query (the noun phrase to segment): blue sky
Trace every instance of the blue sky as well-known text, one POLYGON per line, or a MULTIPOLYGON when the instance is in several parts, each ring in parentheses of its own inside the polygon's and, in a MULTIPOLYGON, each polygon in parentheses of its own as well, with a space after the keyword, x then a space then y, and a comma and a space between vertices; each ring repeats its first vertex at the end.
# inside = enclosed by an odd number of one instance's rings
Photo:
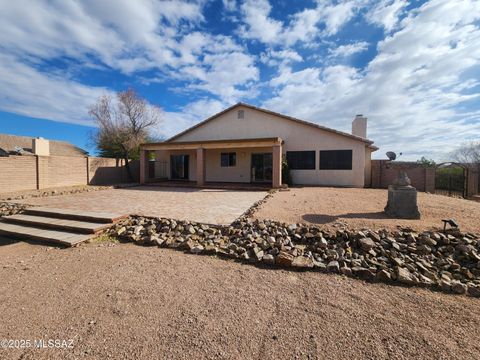
POLYGON ((92 0, 69 2, 58 0, 39 0, 28 3, 17 1, 2 1, 0 43, 0 132, 67 140, 94 152, 88 138, 94 124, 88 116, 88 108, 99 97, 132 87, 151 103, 163 109, 162 123, 155 131, 157 136, 167 137, 237 102, 242 101, 348 132, 355 114, 363 114, 369 118, 368 136, 381 148, 375 156, 381 159, 388 150, 404 152, 404 158, 414 160, 424 156, 441 160, 460 143, 480 139, 480 2, 473 0, 444 0, 422 1, 408 0, 284 1, 263 0, 173 1, 138 0, 134 1, 92 0))

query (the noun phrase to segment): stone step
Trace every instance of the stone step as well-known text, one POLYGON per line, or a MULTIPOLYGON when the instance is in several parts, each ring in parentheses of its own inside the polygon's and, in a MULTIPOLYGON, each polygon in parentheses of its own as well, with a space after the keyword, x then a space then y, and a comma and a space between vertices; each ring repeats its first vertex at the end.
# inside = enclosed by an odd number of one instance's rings
POLYGON ((12 223, 39 228, 44 228, 57 230, 76 233, 94 234, 106 229, 111 226, 111 223, 98 223, 74 220, 54 218, 48 217, 24 214, 16 214, 18 215, 7 216, 1 219, 5 222, 12 223))
POLYGON ((30 215, 40 216, 53 218, 64 219, 96 223, 110 223, 110 224, 129 215, 124 214, 113 213, 103 212, 91 212, 79 210, 71 209, 64 209, 45 207, 32 207, 26 209, 24 213, 30 215))
POLYGON ((53 242, 68 246, 73 246, 89 239, 91 235, 61 231, 42 229, 29 226, 13 224, 5 222, 0 222, 0 233, 17 238, 23 238, 48 242, 53 242))

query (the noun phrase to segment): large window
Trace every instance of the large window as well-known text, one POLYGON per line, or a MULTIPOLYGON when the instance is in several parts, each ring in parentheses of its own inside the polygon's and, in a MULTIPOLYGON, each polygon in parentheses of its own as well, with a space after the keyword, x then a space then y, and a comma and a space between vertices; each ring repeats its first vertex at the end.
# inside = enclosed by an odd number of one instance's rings
POLYGON ((290 169, 295 170, 314 170, 316 162, 315 157, 315 151, 287 151, 286 154, 287 161, 290 169))
POLYGON ((234 152, 230 152, 228 153, 221 153, 221 167, 232 167, 236 166, 236 153, 234 152))
POLYGON ((352 150, 327 150, 325 151, 320 151, 320 170, 352 170, 352 150))

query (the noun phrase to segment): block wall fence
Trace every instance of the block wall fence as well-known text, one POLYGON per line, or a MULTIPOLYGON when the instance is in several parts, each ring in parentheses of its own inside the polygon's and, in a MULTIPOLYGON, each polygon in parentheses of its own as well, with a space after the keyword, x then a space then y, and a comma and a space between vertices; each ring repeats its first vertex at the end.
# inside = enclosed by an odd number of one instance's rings
MULTIPOLYGON (((109 185, 121 183, 128 181, 127 173, 122 161, 111 158, 87 157, 51 156, 35 156, 18 156, 0 157, 0 193, 68 186, 83 185, 109 185)), ((135 161, 130 163, 135 182, 138 181, 139 173, 139 163, 135 161)))
MULTIPOLYGON (((412 184, 418 191, 434 193, 435 191, 435 185, 436 169, 431 167, 427 167, 414 163, 408 163, 407 172, 412 184)), ((388 185, 393 183, 397 175, 397 170, 387 167, 388 161, 386 160, 372 160, 371 169, 372 174, 371 181, 371 188, 388 188, 388 185)), ((467 197, 470 197, 479 193, 480 193, 480 186, 479 182, 480 166, 478 169, 474 168, 470 168, 468 172, 467 187, 466 191, 467 197)))

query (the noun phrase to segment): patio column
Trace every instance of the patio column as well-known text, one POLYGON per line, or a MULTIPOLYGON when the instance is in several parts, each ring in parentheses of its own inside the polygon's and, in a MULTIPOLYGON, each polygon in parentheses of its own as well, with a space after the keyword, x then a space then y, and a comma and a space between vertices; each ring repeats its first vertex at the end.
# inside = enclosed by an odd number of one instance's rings
POLYGON ((202 186, 205 184, 205 149, 203 148, 199 148, 197 149, 196 158, 196 173, 197 185, 202 186))
POLYGON ((272 175, 272 186, 273 188, 277 188, 281 187, 282 183, 282 146, 280 145, 274 145, 273 148, 272 158, 273 162, 272 175))
POLYGON ((146 166, 147 160, 146 162, 147 151, 141 149, 140 152, 140 171, 139 178, 140 184, 145 184, 146 172, 146 166))

